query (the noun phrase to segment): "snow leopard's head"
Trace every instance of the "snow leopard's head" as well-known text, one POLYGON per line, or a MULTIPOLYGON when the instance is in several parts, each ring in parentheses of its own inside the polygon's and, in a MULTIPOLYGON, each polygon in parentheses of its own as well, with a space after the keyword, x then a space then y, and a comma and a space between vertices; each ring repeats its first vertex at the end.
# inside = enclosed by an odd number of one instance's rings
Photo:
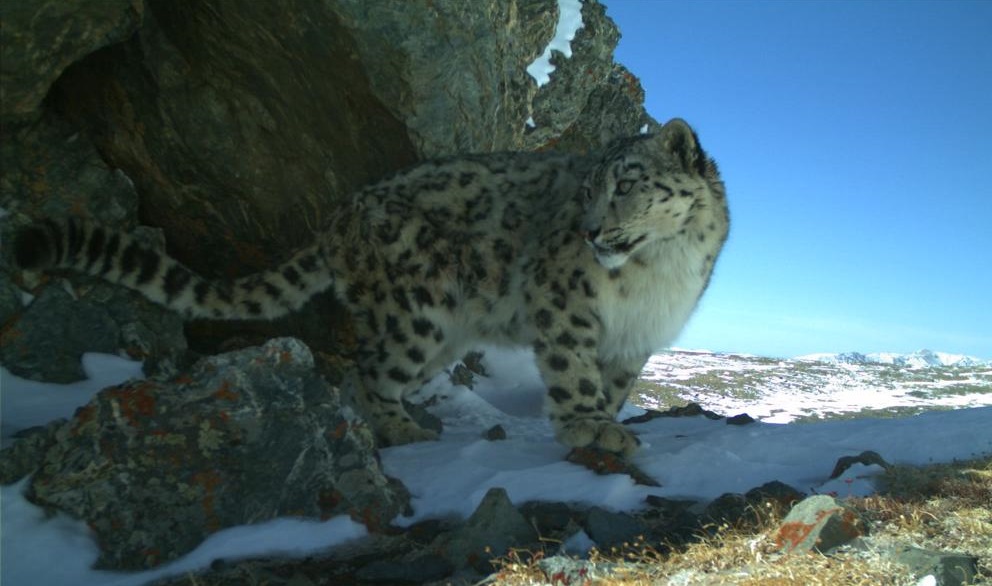
POLYGON ((714 162, 703 151, 693 130, 682 119, 672 119, 656 133, 620 139, 609 144, 598 165, 588 174, 582 187, 585 210, 581 231, 600 264, 609 269, 620 268, 631 257, 651 244, 684 236, 700 237, 692 225, 701 211, 709 206, 723 206, 722 225, 707 214, 706 225, 700 228, 722 243, 727 228, 723 185, 714 162))

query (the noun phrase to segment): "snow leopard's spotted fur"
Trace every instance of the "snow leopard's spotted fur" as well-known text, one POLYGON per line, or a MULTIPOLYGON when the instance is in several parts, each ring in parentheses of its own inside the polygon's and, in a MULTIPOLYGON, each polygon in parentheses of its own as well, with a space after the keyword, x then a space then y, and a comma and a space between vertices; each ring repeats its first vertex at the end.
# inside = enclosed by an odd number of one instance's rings
POLYGON ((672 120, 657 133, 618 140, 596 156, 517 153, 473 155, 423 163, 359 191, 312 244, 275 269, 227 283, 207 281, 161 253, 144 248, 129 237, 80 222, 38 222, 20 233, 14 248, 17 262, 23 269, 72 268, 130 287, 189 318, 274 318, 301 307, 316 293, 332 286, 353 313, 359 336, 360 403, 381 438, 393 445, 435 438, 435 433, 417 426, 404 410, 401 398, 479 342, 532 345, 549 395, 550 416, 560 442, 573 447, 594 447, 629 456, 639 442, 615 417, 650 353, 668 344, 681 329, 705 288, 729 228, 724 187, 713 162, 703 153, 691 128, 681 120, 672 120))

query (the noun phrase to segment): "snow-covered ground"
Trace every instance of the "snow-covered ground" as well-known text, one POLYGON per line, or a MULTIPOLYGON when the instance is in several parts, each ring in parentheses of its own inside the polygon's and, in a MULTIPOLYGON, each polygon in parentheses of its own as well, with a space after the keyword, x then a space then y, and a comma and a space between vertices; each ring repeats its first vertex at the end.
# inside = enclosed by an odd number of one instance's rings
MULTIPOLYGON (((442 397, 432 409, 446 425, 440 441, 383 449, 382 461, 387 473, 400 479, 412 492, 414 516, 395 520, 402 525, 441 515, 469 516, 490 487, 504 487, 515 504, 531 500, 577 501, 619 510, 637 509, 647 495, 708 500, 727 492, 742 492, 771 480, 780 480, 808 492, 837 492, 840 496, 870 493, 874 467, 853 466, 841 479, 827 480, 837 458, 873 449, 892 463, 925 464, 992 453, 992 407, 973 407, 893 419, 857 419, 786 425, 761 422, 739 427, 703 418, 663 418, 633 426, 644 444, 633 462, 663 485, 659 487, 636 486, 627 476, 599 476, 563 460, 567 450, 554 441, 549 423, 542 415, 543 390, 529 352, 488 351, 485 361, 493 377, 479 380, 474 391, 450 385, 445 376, 433 381, 420 395, 442 397), (509 439, 493 442, 480 438, 483 432, 497 423, 505 428, 509 439)), ((234 559, 262 554, 303 555, 364 536, 364 528, 342 517, 322 523, 288 519, 220 531, 188 556, 150 572, 126 574, 89 570, 98 550, 85 525, 61 515, 49 517, 23 499, 24 481, 2 488, 2 523, 0 584, 4 586, 35 585, 133 585, 206 567, 215 558, 234 559)), ((10 433, 69 413, 100 388, 136 374, 138 365, 113 357, 90 355, 85 359, 91 380, 73 385, 46 385, 25 381, 0 369, 4 442, 10 433)), ((680 371, 669 361, 649 368, 647 376, 687 377, 698 366, 686 359, 685 372, 680 371)), ((837 404, 851 411, 874 404, 872 394, 850 389, 837 404)), ((721 405, 714 394, 702 406, 731 415, 741 411, 761 415, 749 405, 721 405)), ((806 402, 823 402, 844 389, 824 389, 806 402)), ((641 412, 638 408, 627 407, 624 417, 641 412)), ((751 361, 751 368, 760 368, 760 361, 751 361)))
MULTIPOLYGON (((992 366, 957 366, 961 361, 954 361, 954 368, 899 366, 891 363, 812 360, 807 356, 791 360, 771 359, 753 356, 718 354, 702 351, 671 351, 652 356, 640 378, 675 392, 681 399, 697 402, 718 413, 729 414, 744 412, 766 423, 789 423, 802 418, 827 418, 838 414, 864 411, 920 411, 936 408, 956 408, 992 406, 992 366)), ((659 400, 649 390, 632 399, 643 406, 658 407, 659 400)))

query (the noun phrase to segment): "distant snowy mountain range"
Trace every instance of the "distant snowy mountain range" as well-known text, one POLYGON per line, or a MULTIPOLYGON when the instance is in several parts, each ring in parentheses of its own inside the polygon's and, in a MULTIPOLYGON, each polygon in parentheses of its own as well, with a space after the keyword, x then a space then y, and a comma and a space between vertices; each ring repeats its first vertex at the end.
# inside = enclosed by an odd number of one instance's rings
POLYGON ((886 353, 861 353, 857 352, 835 353, 819 353, 803 355, 794 359, 801 361, 812 361, 836 364, 888 364, 907 368, 958 367, 992 366, 992 362, 970 356, 932 351, 926 349, 908 354, 886 353))

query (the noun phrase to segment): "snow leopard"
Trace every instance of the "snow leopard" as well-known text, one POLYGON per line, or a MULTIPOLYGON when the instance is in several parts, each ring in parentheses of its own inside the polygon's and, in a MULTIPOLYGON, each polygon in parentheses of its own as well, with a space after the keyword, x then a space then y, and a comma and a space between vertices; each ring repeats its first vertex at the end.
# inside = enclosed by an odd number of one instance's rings
POLYGON ((517 152, 472 154, 422 162, 346 196, 332 219, 316 233, 312 243, 275 268, 226 282, 205 278, 160 251, 149 249, 127 235, 79 219, 38 221, 21 230, 14 243, 15 263, 24 270, 76 270, 128 287, 190 319, 273 319, 298 309, 314 295, 331 287, 351 313, 356 331, 357 405, 385 446, 437 439, 437 432, 420 427, 407 412, 402 398, 480 344, 531 346, 547 392, 547 409, 556 439, 567 447, 598 449, 628 458, 640 442, 616 417, 649 356, 674 341, 706 288, 730 227, 725 189, 714 161, 702 149, 695 132, 682 119, 673 119, 652 132, 616 139, 601 150, 584 154, 517 152))

